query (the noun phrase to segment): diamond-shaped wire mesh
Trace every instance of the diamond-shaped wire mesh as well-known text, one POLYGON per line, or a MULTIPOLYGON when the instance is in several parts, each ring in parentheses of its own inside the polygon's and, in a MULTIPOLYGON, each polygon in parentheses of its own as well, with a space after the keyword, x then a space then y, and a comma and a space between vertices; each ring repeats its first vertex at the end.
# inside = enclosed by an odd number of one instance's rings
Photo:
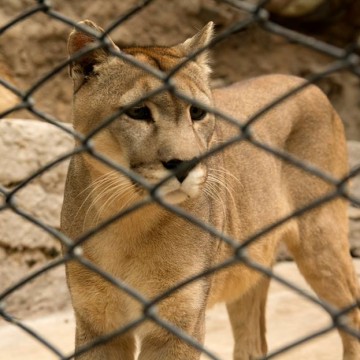
POLYGON ((229 0, 219 1, 245 13, 244 17, 216 35, 207 46, 194 52, 170 71, 165 73, 128 55, 124 52, 115 50, 110 45, 106 36, 140 12, 146 12, 148 7, 157 0, 142 0, 119 16, 107 27, 102 35, 66 16, 54 10, 51 2, 38 0, 34 5, 19 12, 19 16, 0 28, 0 36, 15 27, 19 22, 24 21, 38 13, 69 26, 69 31, 74 27, 98 39, 96 45, 82 50, 56 67, 25 90, 21 90, 6 80, 0 78, 0 84, 16 95, 21 101, 11 108, 0 114, 0 119, 24 108, 36 117, 71 135, 77 141, 74 150, 48 162, 46 166, 40 167, 29 177, 11 189, 0 186, 0 191, 3 201, 0 205, 0 212, 10 210, 57 239, 63 246, 63 255, 0 292, 0 304, 16 291, 43 274, 70 261, 77 262, 98 275, 138 302, 142 308, 142 315, 131 322, 84 345, 77 348, 74 353, 66 354, 52 345, 44 336, 39 335, 9 313, 5 306, 0 306, 0 316, 4 319, 27 332, 51 351, 61 360, 71 359, 134 329, 146 321, 154 322, 186 343, 213 359, 219 359, 192 336, 159 315, 157 311, 157 305, 188 285, 228 267, 240 263, 281 283, 321 307, 332 318, 332 324, 297 340, 263 357, 263 359, 273 358, 289 349, 315 338, 333 329, 338 328, 360 339, 359 330, 347 325, 343 317, 358 306, 358 300, 343 309, 337 309, 304 291, 285 279, 277 275, 270 269, 251 259, 247 253, 247 248, 284 224, 338 198, 350 200, 356 206, 360 206, 360 200, 348 194, 347 183, 360 173, 360 166, 353 168, 344 178, 338 179, 314 165, 304 161, 291 154, 271 146, 257 139, 253 132, 254 125, 261 120, 263 115, 328 75, 341 71, 346 71, 360 77, 360 66, 357 43, 343 49, 292 30, 270 19, 268 9, 269 1, 251 1, 229 0), (187 212, 179 206, 171 205, 160 196, 158 191, 168 180, 177 174, 172 174, 155 185, 150 184, 138 174, 112 161, 95 148, 93 138, 105 128, 109 126, 129 109, 124 107, 108 117, 91 132, 85 135, 78 132, 41 110, 33 99, 36 92, 72 63, 97 48, 105 48, 113 55, 128 62, 150 74, 161 82, 161 86, 138 99, 130 105, 135 106, 156 95, 167 91, 187 103, 200 107, 210 114, 216 115, 219 121, 227 122, 238 128, 238 135, 218 144, 186 165, 188 169, 240 142, 248 143, 264 152, 329 184, 333 190, 280 218, 275 222, 259 229, 240 243, 229 235, 187 212), (254 25, 291 41, 325 54, 332 58, 333 62, 322 71, 312 75, 305 81, 278 97, 242 121, 226 114, 216 108, 190 97, 177 87, 173 77, 191 61, 204 51, 226 40, 232 35, 240 32, 254 25), (130 286, 125 281, 106 272, 99 266, 84 255, 81 246, 97 233, 123 218, 152 203, 156 203, 214 238, 222 241, 233 249, 233 255, 223 262, 208 267, 190 278, 186 278, 170 287, 164 292, 151 299, 130 286), (87 153, 113 170, 125 175, 148 192, 149 196, 129 206, 92 228, 85 230, 80 237, 72 239, 54 227, 31 215, 17 203, 16 196, 35 179, 61 163, 78 154, 87 153))

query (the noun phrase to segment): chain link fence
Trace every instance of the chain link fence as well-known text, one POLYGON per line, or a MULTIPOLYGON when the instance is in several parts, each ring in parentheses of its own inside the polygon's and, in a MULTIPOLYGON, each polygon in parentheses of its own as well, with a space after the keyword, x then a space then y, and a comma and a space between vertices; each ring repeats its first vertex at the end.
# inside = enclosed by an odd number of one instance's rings
POLYGON ((332 318, 332 324, 297 340, 263 357, 269 359, 336 328, 340 329, 360 339, 359 330, 346 325, 343 320, 344 316, 359 306, 357 302, 339 310, 311 295, 245 255, 247 247, 286 223, 337 198, 345 198, 360 207, 360 200, 351 196, 347 190, 347 183, 360 173, 360 165, 350 170, 346 177, 337 179, 313 165, 302 161, 290 154, 263 143, 252 136, 252 127, 265 114, 275 107, 328 75, 341 71, 347 71, 360 77, 359 45, 355 43, 345 48, 340 48, 292 30, 271 20, 267 8, 269 0, 257 1, 223 0, 223 2, 243 11, 248 15, 216 35, 207 46, 193 53, 169 72, 165 73, 111 48, 106 36, 157 0, 143 0, 113 21, 105 30, 105 35, 99 34, 54 10, 50 1, 38 0, 34 6, 29 8, 0 29, 0 35, 37 13, 42 13, 51 18, 68 25, 70 31, 73 27, 99 39, 94 47, 82 50, 50 71, 24 92, 4 79, 0 79, 0 84, 16 95, 21 101, 16 105, 0 115, 0 119, 20 109, 25 109, 38 118, 70 134, 76 141, 77 145, 74 150, 54 159, 11 190, 0 186, 0 192, 4 201, 0 205, 0 211, 10 210, 48 233, 60 241, 65 254, 30 274, 0 293, 0 304, 16 291, 46 272, 70 261, 75 261, 81 264, 121 290, 137 301, 143 308, 142 316, 130 323, 87 344, 76 349, 74 353, 66 354, 9 313, 4 306, 0 308, 0 317, 20 328, 35 338, 62 360, 72 359, 94 347, 107 342, 135 328, 147 320, 154 322, 212 359, 219 359, 191 336, 157 314, 156 307, 159 303, 179 290, 201 278, 214 274, 220 270, 235 264, 241 263, 279 282, 322 308, 332 318), (145 181, 141 176, 113 162, 95 148, 92 141, 93 137, 117 119, 127 109, 121 109, 103 121, 95 130, 85 135, 75 131, 39 109, 32 97, 36 91, 47 83, 52 81, 53 77, 73 62, 96 48, 105 48, 114 55, 131 63, 136 67, 142 69, 164 84, 154 91, 137 100, 132 106, 140 105, 147 99, 168 90, 178 98, 217 116, 218 120, 228 122, 239 128, 239 136, 219 144, 187 164, 185 168, 177 169, 178 173, 192 168, 201 161, 214 155, 239 142, 246 142, 277 158, 318 178, 333 186, 335 190, 292 212, 275 222, 253 234, 240 244, 235 239, 188 213, 178 206, 174 206, 166 202, 158 193, 159 188, 177 173, 171 175, 154 186, 145 181), (188 62, 196 58, 199 54, 254 24, 267 31, 330 56, 334 61, 322 71, 312 75, 304 82, 285 93, 254 113, 243 123, 213 107, 204 104, 184 94, 176 85, 173 78, 188 62), (231 258, 175 285, 153 299, 149 299, 119 279, 106 272, 83 255, 81 245, 90 239, 93 235, 119 220, 151 203, 156 203, 212 236, 223 241, 234 250, 231 258), (57 165, 77 154, 87 153, 116 171, 127 176, 148 191, 151 196, 133 204, 75 239, 71 239, 61 232, 30 215, 18 206, 15 199, 16 195, 33 180, 57 165))

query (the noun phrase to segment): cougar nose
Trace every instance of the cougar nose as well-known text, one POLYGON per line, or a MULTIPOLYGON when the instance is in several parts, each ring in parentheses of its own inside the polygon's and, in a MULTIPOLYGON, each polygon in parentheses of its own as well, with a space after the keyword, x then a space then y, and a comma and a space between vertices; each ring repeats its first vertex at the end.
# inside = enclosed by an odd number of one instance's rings
POLYGON ((162 162, 163 166, 167 169, 172 171, 175 172, 175 175, 179 182, 181 183, 185 180, 189 173, 191 169, 192 168, 184 166, 182 170, 178 170, 181 165, 185 165, 188 161, 184 161, 177 159, 170 159, 172 160, 166 162, 162 162))

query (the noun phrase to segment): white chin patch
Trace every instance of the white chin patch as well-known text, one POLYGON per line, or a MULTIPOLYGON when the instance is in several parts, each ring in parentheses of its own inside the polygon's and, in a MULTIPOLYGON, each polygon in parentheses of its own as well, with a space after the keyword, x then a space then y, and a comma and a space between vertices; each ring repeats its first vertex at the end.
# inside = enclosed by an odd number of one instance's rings
POLYGON ((173 179, 171 180, 161 188, 160 187, 159 195, 163 197, 165 201, 171 204, 178 204, 190 198, 195 198, 199 194, 201 186, 205 179, 205 172, 200 168, 193 169, 181 185, 177 180, 173 179))
POLYGON ((165 195, 163 195, 165 201, 171 204, 178 204, 184 201, 190 197, 187 194, 180 190, 175 190, 175 191, 168 193, 165 195))

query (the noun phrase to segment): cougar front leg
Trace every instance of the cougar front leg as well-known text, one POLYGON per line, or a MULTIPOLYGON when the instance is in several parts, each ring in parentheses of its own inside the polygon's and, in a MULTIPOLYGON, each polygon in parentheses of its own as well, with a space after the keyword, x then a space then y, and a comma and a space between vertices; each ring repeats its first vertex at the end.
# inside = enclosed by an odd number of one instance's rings
MULTIPOLYGON (((114 289, 114 287, 101 279, 95 274, 85 268, 81 264, 74 262, 67 263, 67 277, 76 319, 76 327, 75 352, 79 352, 85 347, 101 337, 113 332, 128 324, 131 320, 128 315, 126 304, 127 304, 127 299, 126 295, 114 289)), ((129 331, 108 341, 93 347, 75 356, 75 360, 135 360, 136 346, 135 338, 133 333, 129 331)))
MULTIPOLYGON (((87 351, 75 357, 76 360, 135 360, 136 344, 134 335, 131 333, 127 333, 123 335, 93 347, 87 351)), ((76 334, 76 351, 78 351, 88 344, 107 334, 95 334, 88 322, 77 319, 76 334)))
POLYGON ((227 308, 231 324, 235 342, 234 353, 234 360, 254 360, 267 354, 267 345, 265 335, 266 331, 265 318, 265 313, 266 301, 270 280, 266 278, 262 278, 258 284, 254 288, 249 290, 246 294, 236 301, 227 304, 227 308))
MULTIPOLYGON (((162 327, 154 321, 148 322, 141 331, 141 351, 138 360, 200 360, 201 352, 174 333, 162 327)), ((180 334, 185 334, 193 339, 198 343, 202 345, 204 343, 205 331, 205 302, 206 294, 197 294, 197 297, 194 290, 194 302, 190 301, 185 301, 181 294, 176 299, 176 295, 166 304, 160 307, 158 313, 160 318, 165 320, 179 330, 180 334)))
MULTIPOLYGON (((168 359, 177 360, 200 360, 201 352, 190 345, 183 340, 179 337, 173 334, 168 334, 167 330, 163 330, 159 332, 158 331, 158 335, 152 334, 148 336, 143 340, 141 352, 138 360, 170 360, 168 359)), ((195 335, 191 336, 202 344, 203 342, 202 340, 201 343, 199 337, 203 338, 203 333, 195 335)))

